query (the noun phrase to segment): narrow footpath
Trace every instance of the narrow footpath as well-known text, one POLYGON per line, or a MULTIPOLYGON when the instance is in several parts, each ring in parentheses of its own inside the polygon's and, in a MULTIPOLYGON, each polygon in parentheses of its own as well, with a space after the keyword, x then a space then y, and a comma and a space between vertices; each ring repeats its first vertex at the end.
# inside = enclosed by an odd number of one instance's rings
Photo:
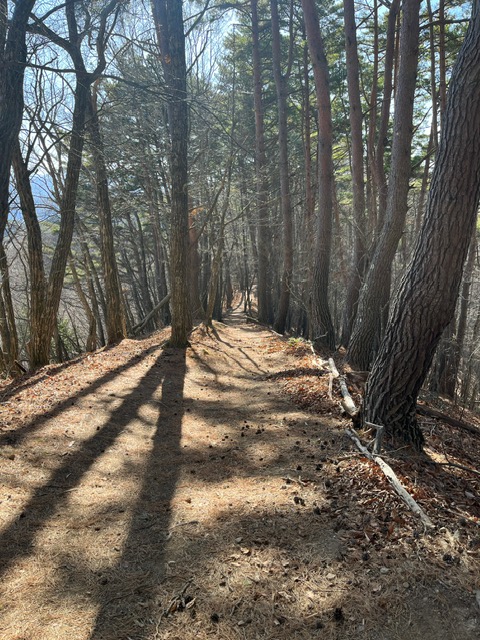
MULTIPOLYGON (((389 640, 478 639, 480 614, 473 592, 467 593, 458 581, 451 585, 437 567, 426 567, 422 554, 427 545, 413 529, 410 538, 388 553, 379 537, 367 532, 368 509, 350 505, 346 487, 356 484, 355 472, 347 469, 353 454, 337 417, 304 412, 293 404, 280 380, 295 371, 295 360, 279 337, 233 313, 226 324, 216 323, 213 333, 197 327, 186 351, 163 347, 168 331, 90 354, 65 365, 53 365, 14 384, 4 386, 1 393, 0 594, 0 637, 4 640, 189 640, 195 638, 286 640, 318 638, 389 640), (362 531, 356 539, 351 529, 362 531)), ((473 564, 463 569, 472 578, 473 564)))

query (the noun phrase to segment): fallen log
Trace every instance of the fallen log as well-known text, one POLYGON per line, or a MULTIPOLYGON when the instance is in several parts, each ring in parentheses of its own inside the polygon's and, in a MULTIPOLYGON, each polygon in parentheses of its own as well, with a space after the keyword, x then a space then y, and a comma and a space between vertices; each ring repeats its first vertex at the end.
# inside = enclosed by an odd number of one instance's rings
POLYGON ((168 303, 172 295, 169 293, 156 305, 142 321, 133 327, 132 326, 131 333, 133 335, 137 335, 141 331, 151 318, 153 318, 158 311, 164 306, 168 303))
POLYGON ((403 486, 393 470, 380 456, 372 454, 360 441, 353 431, 347 429, 346 433, 352 440, 360 451, 369 459, 376 463, 384 474, 387 479, 398 495, 414 514, 418 516, 426 528, 434 528, 435 526, 433 522, 403 486))
POLYGON ((480 436, 480 429, 470 424, 452 417, 440 411, 422 404, 417 404, 416 411, 421 415, 438 419, 454 427, 468 432, 475 435, 480 436))

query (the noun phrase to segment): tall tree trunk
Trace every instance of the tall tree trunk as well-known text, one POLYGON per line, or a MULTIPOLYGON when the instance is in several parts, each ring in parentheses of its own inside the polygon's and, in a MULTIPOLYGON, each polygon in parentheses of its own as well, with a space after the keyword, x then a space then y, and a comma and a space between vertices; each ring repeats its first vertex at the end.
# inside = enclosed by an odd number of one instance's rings
POLYGON ((417 241, 409 270, 404 276, 393 306, 391 317, 381 349, 374 364, 367 387, 365 402, 365 420, 373 423, 384 425, 388 434, 419 448, 424 440, 416 420, 416 402, 418 393, 431 364, 434 352, 443 331, 453 317, 464 265, 476 220, 480 195, 480 111, 478 107, 480 100, 480 4, 475 2, 471 22, 452 74, 439 149, 421 233, 417 241))
POLYGON ((282 73, 281 61, 280 25, 277 0, 270 0, 272 24, 272 51, 273 69, 277 96, 278 118, 279 168, 281 203, 281 207, 283 226, 283 270, 280 293, 280 299, 274 326, 275 330, 280 333, 284 333, 290 302, 290 296, 293 268, 293 230, 292 209, 290 191, 290 177, 288 155, 287 97, 287 77, 282 73))
POLYGON ((36 209, 29 176, 28 168, 22 156, 19 143, 17 139, 13 157, 13 164, 17 191, 20 201, 20 206, 25 224, 27 235, 30 284, 30 310, 29 318, 31 333, 31 338, 27 350, 31 358, 32 352, 36 347, 32 343, 32 338, 36 335, 32 332, 32 328, 41 326, 45 312, 47 283, 44 266, 41 228, 36 213, 36 209))
MULTIPOLYGON (((303 299, 303 308, 302 312, 304 327, 304 335, 309 335, 308 321, 312 315, 311 307, 313 282, 312 264, 314 253, 314 239, 315 235, 314 226, 315 200, 314 174, 312 164, 312 150, 310 88, 308 46, 305 42, 303 49, 303 91, 302 108, 304 165, 305 169, 305 202, 303 243, 305 247, 305 256, 303 260, 305 275, 302 295, 303 299)), ((305 31, 303 37, 305 41, 305 31)))
POLYGON ((170 262, 172 327, 170 345, 177 347, 185 347, 188 343, 188 335, 192 328, 192 320, 189 300, 188 279, 188 116, 186 74, 185 39, 183 23, 182 0, 153 0, 153 13, 167 91, 167 98, 170 140, 171 200, 170 239, 170 262))
POLYGON ((97 208, 99 219, 102 263, 105 285, 105 293, 107 314, 106 319, 107 341, 109 345, 117 343, 126 337, 126 330, 124 312, 121 299, 118 269, 115 254, 107 169, 105 159, 104 147, 97 110, 97 95, 94 87, 88 102, 88 130, 91 142, 91 148, 96 178, 97 208))
POLYGON ((10 171, 14 149, 19 133, 22 121, 24 101, 23 96, 23 83, 26 60, 26 34, 28 19, 36 0, 18 0, 15 4, 12 16, 7 28, 5 17, 7 6, 5 2, 1 8, 0 29, 0 137, 2 144, 2 151, 0 157, 0 241, 2 243, 8 216, 10 171))
POLYGON ((360 296, 356 320, 349 345, 347 356, 348 362, 353 366, 364 370, 368 369, 380 342, 390 293, 392 264, 398 244, 402 234, 408 207, 408 193, 411 168, 411 144, 413 133, 413 106, 415 91, 418 56, 419 14, 420 0, 405 0, 401 34, 398 82, 395 101, 394 128, 391 167, 389 178, 386 217, 360 296))
POLYGON ((254 95, 255 125, 255 156, 258 230, 257 237, 258 265, 257 282, 258 316, 259 321, 266 324, 271 322, 272 316, 269 264, 270 254, 270 238, 271 232, 269 224, 267 164, 265 147, 264 116, 262 93, 262 81, 258 15, 258 0, 251 0, 252 24, 252 52, 254 95))
POLYGON ((89 326, 89 330, 85 348, 88 353, 95 350, 97 346, 96 325, 96 319, 94 314, 83 291, 78 273, 72 256, 70 253, 69 262, 69 267, 72 275, 74 286, 81 304, 84 310, 89 326))
POLYGON ((68 154, 64 191, 60 205, 60 225, 57 244, 54 252, 46 290, 46 299, 42 316, 37 323, 31 323, 30 362, 33 369, 49 363, 50 357, 51 341, 54 335, 66 267, 70 250, 74 227, 76 202, 81 165, 84 140, 84 129, 87 106, 89 98, 89 76, 84 72, 77 72, 77 82, 75 90, 75 103, 73 117, 72 129, 68 154))
POLYGON ((201 268, 201 259, 199 251, 199 238, 201 225, 198 220, 199 211, 192 210, 189 215, 189 282, 190 300, 193 318, 196 319, 204 319, 205 313, 201 300, 200 293, 200 282, 199 280, 201 268))
POLYGON ((379 43, 378 12, 378 0, 373 0, 373 51, 372 74, 372 86, 369 101, 369 113, 367 135, 367 163, 366 167, 367 185, 366 195, 368 214, 368 233, 369 243, 378 224, 378 213, 377 202, 379 187, 376 176, 375 167, 375 140, 377 124, 378 94, 379 43))
POLYGON ((315 346, 335 349, 335 334, 330 312, 328 296, 330 264, 332 241, 333 195, 332 129, 332 125, 328 65, 314 0, 302 0, 303 11, 308 45, 313 66, 319 119, 319 176, 318 180, 319 196, 319 205, 313 278, 312 307, 312 333, 315 346))
POLYGON ((8 264, 7 258, 3 243, 0 243, 0 270, 1 282, 0 297, 2 298, 1 313, 1 322, 2 328, 1 332, 3 351, 3 360, 5 367, 5 371, 8 375, 12 374, 18 355, 18 336, 16 327, 12 296, 11 291, 8 264))
POLYGON ((8 265, 3 243, 9 213, 10 177, 14 148, 17 142, 22 120, 24 103, 23 94, 23 84, 26 61, 26 34, 28 19, 36 0, 17 0, 10 21, 8 21, 8 3, 3 0, 0 4, 0 139, 1 143, 0 164, 0 245, 0 270, 2 278, 2 285, 0 293, 2 297, 1 331, 3 355, 2 359, 9 371, 17 358, 18 344, 9 279, 8 265))
POLYGON ((390 6, 387 25, 385 58, 384 59, 384 74, 382 106, 379 127, 377 142, 375 149, 375 157, 373 165, 373 170, 375 174, 378 193, 378 204, 377 231, 380 232, 385 222, 387 208, 388 188, 385 167, 385 150, 390 119, 391 103, 393 84, 393 72, 395 56, 396 30, 397 19, 400 6, 400 0, 393 0, 390 6))
POLYGON ((362 129, 363 119, 360 95, 359 66, 354 5, 354 0, 344 0, 345 41, 346 47, 347 77, 350 112, 350 118, 352 157, 353 218, 354 238, 354 252, 346 298, 341 341, 342 346, 347 346, 351 333, 355 317, 359 294, 365 271, 367 258, 366 239, 365 193, 364 184, 363 141, 362 129))
POLYGON ((432 143, 433 149, 436 153, 438 146, 438 108, 437 99, 436 76, 435 44, 434 33, 434 18, 431 6, 431 0, 427 0, 428 18, 429 22, 430 72, 430 86, 432 106, 432 122, 431 129, 433 138, 432 143))
POLYGON ((454 400, 457 387, 461 355, 465 336, 469 297, 472 275, 475 262, 476 252, 476 228, 473 234, 465 269, 465 275, 459 299, 459 304, 458 323, 455 322, 455 315, 443 333, 437 352, 439 358, 436 385, 435 391, 454 400), (442 351, 439 350, 443 347, 442 351))
POLYGON ((53 254, 51 266, 45 293, 44 313, 38 324, 31 324, 30 362, 33 369, 49 363, 50 358, 51 342, 57 326, 57 316, 63 287, 64 277, 72 240, 75 222, 75 213, 84 142, 85 124, 90 97, 90 86, 101 75, 106 65, 105 50, 109 35, 106 25, 108 17, 117 9, 118 0, 112 0, 101 10, 97 36, 95 44, 98 56, 97 65, 94 71, 88 73, 82 55, 82 42, 85 34, 80 32, 77 23, 76 0, 67 0, 64 4, 66 20, 68 27, 68 39, 53 33, 40 21, 31 27, 33 31, 53 40, 69 54, 74 65, 76 80, 74 95, 74 105, 63 192, 59 206, 60 222, 57 243, 53 254))

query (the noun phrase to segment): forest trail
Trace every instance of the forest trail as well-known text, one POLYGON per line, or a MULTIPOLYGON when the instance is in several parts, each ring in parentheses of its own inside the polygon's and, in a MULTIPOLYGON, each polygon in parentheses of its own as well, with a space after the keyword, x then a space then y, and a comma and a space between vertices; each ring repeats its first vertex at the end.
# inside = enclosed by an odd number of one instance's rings
POLYGON ((398 519, 398 535, 369 519, 372 493, 355 505, 359 475, 369 468, 366 461, 359 462, 343 433, 341 418, 328 408, 322 416, 303 411, 291 401, 281 381, 294 373, 299 363, 285 341, 234 313, 225 324, 216 323, 214 333, 197 328, 186 351, 162 347, 168 331, 90 354, 66 365, 53 365, 14 384, 4 386, 1 396, 0 595, 0 637, 4 640, 142 640, 206 638, 247 639, 369 638, 373 640, 478 638, 480 634, 480 595, 478 552, 457 559, 460 536, 451 531, 429 540, 377 477, 374 498, 398 519))

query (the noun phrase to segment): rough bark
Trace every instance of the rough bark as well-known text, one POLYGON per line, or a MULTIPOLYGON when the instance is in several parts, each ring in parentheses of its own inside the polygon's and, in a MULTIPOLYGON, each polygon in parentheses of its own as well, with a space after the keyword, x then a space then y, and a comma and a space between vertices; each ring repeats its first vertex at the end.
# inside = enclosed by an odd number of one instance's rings
POLYGON ((332 134, 332 124, 328 66, 314 0, 302 0, 302 4, 308 45, 313 66, 319 121, 319 155, 318 170, 319 206, 316 239, 316 248, 313 272, 312 311, 312 334, 315 345, 331 349, 335 348, 335 334, 330 312, 328 296, 331 249, 332 245, 333 191, 332 134))
POLYGON ((374 364, 367 387, 365 402, 365 420, 384 425, 387 433, 420 449, 423 439, 416 420, 416 402, 418 393, 431 364, 434 352, 443 331, 453 317, 464 265, 477 216, 480 193, 480 112, 480 19, 479 4, 475 2, 470 25, 452 74, 439 149, 420 236, 417 241, 410 267, 404 277, 393 305, 391 317, 381 349, 374 364))

